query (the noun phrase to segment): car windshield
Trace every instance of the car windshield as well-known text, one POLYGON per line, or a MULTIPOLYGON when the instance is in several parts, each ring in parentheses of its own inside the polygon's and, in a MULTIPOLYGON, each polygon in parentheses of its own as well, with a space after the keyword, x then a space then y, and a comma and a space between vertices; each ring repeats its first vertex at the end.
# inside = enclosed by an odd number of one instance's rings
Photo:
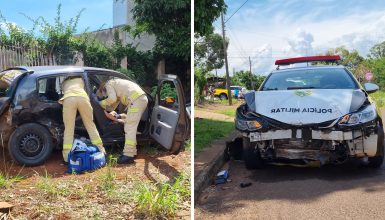
POLYGON ((312 69, 290 70, 279 72, 272 73, 263 86, 261 90, 263 91, 276 90, 283 90, 306 89, 357 89, 358 87, 357 83, 353 79, 345 69, 341 68, 323 68, 321 69, 312 69))

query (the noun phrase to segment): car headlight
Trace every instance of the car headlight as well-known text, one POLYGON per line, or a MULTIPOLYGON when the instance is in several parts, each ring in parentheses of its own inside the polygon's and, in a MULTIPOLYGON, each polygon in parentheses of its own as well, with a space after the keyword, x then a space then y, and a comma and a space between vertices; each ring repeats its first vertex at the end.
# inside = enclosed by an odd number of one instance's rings
POLYGON ((360 112, 348 114, 344 116, 340 119, 339 124, 344 125, 353 125, 365 123, 374 120, 377 116, 376 109, 374 104, 372 104, 368 106, 361 111, 360 112))
POLYGON ((261 128, 262 128, 262 124, 259 122, 255 120, 250 120, 252 121, 246 120, 237 119, 236 121, 236 125, 239 130, 257 130, 261 128))

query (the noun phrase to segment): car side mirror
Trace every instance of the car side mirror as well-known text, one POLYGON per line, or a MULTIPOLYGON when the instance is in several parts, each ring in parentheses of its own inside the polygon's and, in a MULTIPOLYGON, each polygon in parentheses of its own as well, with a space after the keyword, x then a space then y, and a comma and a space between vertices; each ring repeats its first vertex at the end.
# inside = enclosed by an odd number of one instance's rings
POLYGON ((365 83, 364 86, 364 88, 368 94, 371 93, 373 93, 379 90, 379 86, 373 83, 365 83))

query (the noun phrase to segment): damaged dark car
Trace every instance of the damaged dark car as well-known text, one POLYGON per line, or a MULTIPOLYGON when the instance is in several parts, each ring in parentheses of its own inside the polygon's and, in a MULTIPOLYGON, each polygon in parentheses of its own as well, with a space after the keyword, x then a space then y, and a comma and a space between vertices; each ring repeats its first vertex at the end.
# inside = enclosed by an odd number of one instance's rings
MULTIPOLYGON (((21 67, 9 69, 4 71, 19 71, 23 73, 13 81, 9 88, 0 92, 0 137, 2 146, 7 147, 13 160, 23 165, 32 166, 40 164, 49 158, 54 149, 60 150, 62 146, 64 126, 62 115, 62 106, 57 102, 62 96, 61 84, 66 76, 78 76, 83 78, 94 112, 94 120, 106 149, 110 146, 124 146, 124 132, 123 125, 119 123, 113 123, 105 116, 104 111, 99 104, 95 94, 100 84, 114 78, 130 80, 127 76, 112 70, 88 67, 68 66, 45 66, 43 67, 21 67)), ((183 148, 185 139, 188 137, 190 124, 186 110, 186 104, 183 90, 180 80, 174 75, 160 75, 155 98, 148 93, 149 104, 140 122, 137 133, 138 144, 155 141, 167 149, 172 153, 176 154, 183 148), (168 98, 171 89, 174 97, 168 98)), ((76 119, 75 134, 84 137, 89 137, 79 115, 76 119)), ((124 106, 118 106, 117 112, 124 113, 124 106)))
MULTIPOLYGON (((243 156, 247 169, 253 169, 258 168, 267 163, 274 164, 286 164, 302 166, 321 166, 327 164, 341 164, 353 158, 359 158, 363 164, 376 168, 382 166, 384 155, 384 133, 382 121, 374 103, 368 94, 376 91, 380 88, 372 83, 367 83, 362 87, 350 71, 343 66, 337 65, 310 65, 310 66, 279 69, 270 73, 259 89, 245 95, 246 103, 241 105, 236 112, 236 128, 242 135, 243 156)), ((303 62, 326 61, 334 61, 339 60, 339 56, 320 56, 312 57, 295 58, 276 61, 277 65, 286 65, 303 62)))

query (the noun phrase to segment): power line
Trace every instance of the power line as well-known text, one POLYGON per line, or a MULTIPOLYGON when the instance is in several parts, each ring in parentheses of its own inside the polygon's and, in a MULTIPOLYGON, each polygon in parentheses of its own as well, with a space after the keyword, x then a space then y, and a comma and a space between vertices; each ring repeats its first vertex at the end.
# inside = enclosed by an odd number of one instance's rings
POLYGON ((231 19, 233 15, 234 15, 249 1, 247 0, 232 14, 224 23, 225 23, 231 19))

